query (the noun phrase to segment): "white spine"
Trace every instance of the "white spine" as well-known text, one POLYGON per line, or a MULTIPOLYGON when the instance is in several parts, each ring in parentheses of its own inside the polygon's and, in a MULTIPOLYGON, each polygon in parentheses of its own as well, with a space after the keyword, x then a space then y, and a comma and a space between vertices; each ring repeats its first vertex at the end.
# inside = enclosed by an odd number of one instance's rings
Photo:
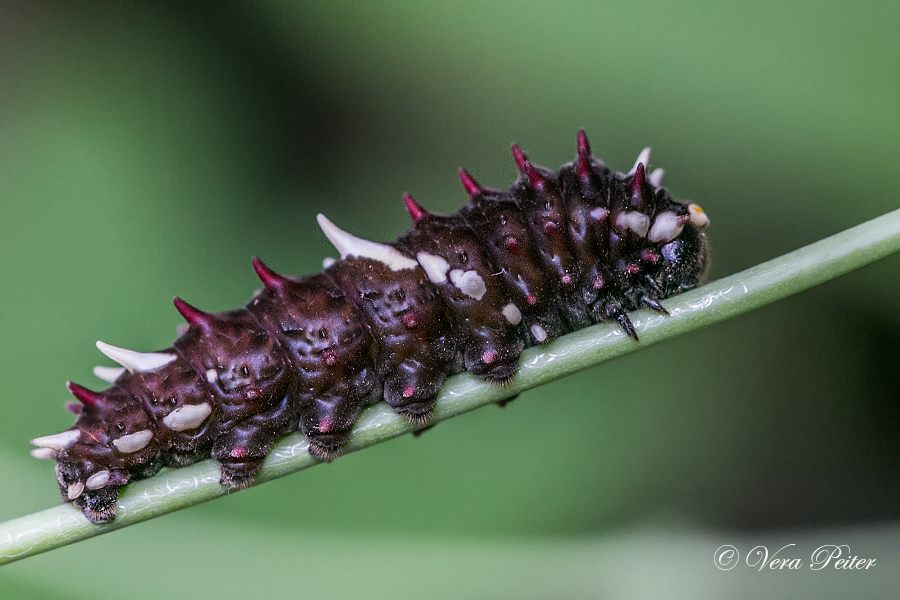
POLYGON ((125 373, 127 369, 121 367, 95 366, 93 369, 93 374, 98 378, 109 383, 114 383, 121 375, 125 373))
POLYGON ((135 372, 152 372, 176 360, 177 356, 173 354, 165 353, 143 353, 117 347, 99 341, 95 344, 99 350, 110 359, 118 363, 130 371, 135 372))
POLYGON ((650 147, 645 147, 641 152, 637 158, 631 170, 627 174, 627 176, 632 176, 636 174, 637 168, 639 164, 643 163, 645 170, 649 165, 649 161, 650 157, 651 149, 650 147))
POLYGON ((57 434, 36 438, 31 440, 32 444, 38 447, 45 448, 49 448, 55 450, 61 450, 73 444, 80 436, 80 431, 76 429, 74 430, 68 430, 57 434))
POLYGON ((318 214, 317 222, 325 235, 338 251, 342 259, 352 256, 371 259, 386 265, 393 271, 413 269, 419 266, 415 260, 402 254, 399 250, 390 246, 359 238, 339 228, 322 214, 318 214))

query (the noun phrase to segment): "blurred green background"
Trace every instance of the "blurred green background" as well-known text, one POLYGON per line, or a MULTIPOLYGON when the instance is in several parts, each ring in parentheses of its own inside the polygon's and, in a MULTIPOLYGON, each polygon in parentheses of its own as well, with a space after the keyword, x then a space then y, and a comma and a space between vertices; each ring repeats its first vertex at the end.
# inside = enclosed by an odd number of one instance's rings
MULTIPOLYGON (((887 2, 619 3, 518 1, 514 3, 327 2, 0 3, 0 482, 0 521, 58 504, 51 462, 30 459, 28 439, 68 428, 66 379, 99 388, 90 367, 107 363, 93 346, 96 339, 145 351, 168 346, 180 321, 170 302, 176 293, 208 311, 240 307, 258 285, 248 260, 256 254, 282 273, 314 273, 331 249, 313 220, 320 210, 349 231, 377 240, 393 239, 409 226, 399 197, 407 190, 431 210, 453 212, 466 200, 455 170, 465 165, 481 183, 503 188, 516 177, 508 146, 518 141, 536 163, 555 167, 574 158, 575 131, 586 128, 596 155, 624 171, 647 144, 673 195, 700 203, 712 218, 713 278, 724 276, 897 208, 897 158, 900 154, 900 4, 887 2)), ((225 499, 11 565, 0 572, 2 598, 110 598, 293 596, 582 598, 621 597, 900 596, 900 543, 900 378, 900 258, 896 256, 772 306, 529 392, 504 410, 489 408, 449 421, 418 439, 400 439, 225 499), (805 559, 820 542, 847 543, 883 567, 866 573, 718 571, 711 560, 716 547, 796 544, 805 559)))

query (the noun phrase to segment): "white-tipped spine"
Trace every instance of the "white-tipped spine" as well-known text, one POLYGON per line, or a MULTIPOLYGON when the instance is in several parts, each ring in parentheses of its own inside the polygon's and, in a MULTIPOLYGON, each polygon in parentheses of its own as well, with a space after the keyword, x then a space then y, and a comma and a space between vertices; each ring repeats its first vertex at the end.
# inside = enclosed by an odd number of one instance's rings
POLYGON ((178 357, 173 354, 159 352, 155 353, 143 353, 121 348, 107 344, 101 341, 97 341, 96 346, 102 353, 112 360, 118 363, 130 371, 135 372, 152 372, 170 363, 178 357))
POLYGON ((627 176, 632 176, 636 174, 637 169, 638 165, 642 163, 646 169, 649 165, 649 161, 650 157, 651 149, 650 147, 645 147, 641 152, 637 158, 632 168, 627 174, 627 176))
POLYGON ((38 459, 46 459, 55 460, 57 455, 55 450, 49 448, 45 448, 36 448, 30 451, 31 456, 38 459))
POLYGON ((127 369, 122 367, 95 366, 93 369, 93 374, 98 378, 109 383, 114 383, 119 377, 125 373, 127 369))
POLYGON ((371 259, 384 264, 393 271, 413 269, 419 266, 415 260, 403 254, 397 249, 387 245, 359 238, 339 228, 322 214, 317 215, 317 221, 324 234, 338 251, 342 259, 352 256, 371 259))
POLYGON ((664 211, 656 217, 647 237, 649 241, 655 243, 668 242, 679 236, 684 226, 684 220, 672 211, 664 211))
POLYGON ((627 211, 619 214, 616 218, 615 225, 621 230, 630 229, 641 237, 645 237, 650 227, 650 217, 637 211, 627 211))
POLYGON ((36 446, 42 448, 47 448, 59 451, 73 444, 80 436, 80 430, 75 429, 66 431, 56 434, 32 439, 31 443, 36 446))

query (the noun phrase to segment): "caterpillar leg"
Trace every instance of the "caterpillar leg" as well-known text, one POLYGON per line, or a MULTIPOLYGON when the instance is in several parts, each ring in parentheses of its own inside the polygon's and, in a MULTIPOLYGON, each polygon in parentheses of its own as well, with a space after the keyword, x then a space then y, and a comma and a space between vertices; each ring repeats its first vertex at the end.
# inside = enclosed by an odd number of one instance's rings
POLYGON ((393 271, 381 262, 367 258, 350 257, 337 263, 326 271, 353 302, 364 318, 374 338, 379 341, 376 364, 378 375, 384 384, 383 398, 393 409, 413 423, 424 424, 430 419, 438 392, 448 373, 452 372, 457 350, 445 304, 421 267, 393 271))
POLYGON ((382 386, 371 374, 371 369, 366 369, 349 391, 340 387, 313 399, 308 397, 302 400, 299 427, 309 440, 309 453, 316 458, 330 462, 343 454, 343 449, 351 434, 354 425, 364 407, 378 402, 383 394, 382 386), (358 390, 368 390, 362 397, 358 390))
POLYGON ((594 304, 592 308, 592 316, 596 322, 615 322, 623 332, 637 342, 638 338, 635 328, 622 304, 619 300, 612 298, 605 298, 594 304))
POLYGON ((298 419, 290 397, 285 396, 277 406, 270 410, 241 422, 216 438, 212 448, 212 455, 219 464, 221 472, 220 483, 235 489, 243 489, 252 485, 253 479, 271 448, 280 437, 297 428, 298 419))
POLYGON ((502 336, 495 332, 482 328, 470 339, 463 352, 466 370, 485 381, 498 385, 506 385, 514 376, 519 364, 519 358, 524 348, 524 342, 514 336, 502 336))
POLYGON ((119 490, 129 479, 128 474, 120 469, 105 470, 91 463, 81 462, 64 462, 57 463, 56 474, 63 501, 70 502, 83 513, 88 520, 94 523, 104 523, 113 519, 116 513, 119 490), (88 475, 85 469, 92 471, 92 475, 88 475))
POLYGON ((323 401, 317 401, 311 410, 304 411, 300 420, 300 428, 309 440, 309 452, 313 457, 330 462, 343 454, 343 447, 349 439, 353 424, 360 411, 351 406, 341 406, 349 403, 333 398, 331 402, 323 401))
POLYGON ((385 379, 384 386, 384 399, 397 413, 403 416, 412 423, 423 425, 429 421, 433 412, 438 393, 446 377, 443 371, 431 369, 414 360, 407 360, 400 364, 399 368, 385 379))
POLYGON ((87 519, 94 523, 104 523, 113 519, 117 509, 117 503, 119 492, 119 488, 115 486, 108 486, 101 489, 86 492, 72 503, 80 509, 87 519))

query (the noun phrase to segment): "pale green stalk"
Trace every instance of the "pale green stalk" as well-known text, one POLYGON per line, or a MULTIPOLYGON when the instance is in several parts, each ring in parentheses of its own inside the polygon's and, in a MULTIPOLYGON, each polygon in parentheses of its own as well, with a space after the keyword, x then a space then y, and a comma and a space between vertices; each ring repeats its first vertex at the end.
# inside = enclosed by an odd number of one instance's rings
MULTIPOLYGON (((451 377, 441 391, 433 420, 440 421, 509 397, 548 382, 670 338, 735 316, 811 287, 900 250, 900 209, 888 214, 785 255, 666 301, 670 317, 639 311, 632 316, 641 340, 637 344, 612 325, 599 325, 580 330, 543 346, 529 349, 523 354, 520 369, 512 384, 502 388, 485 384, 466 374, 451 377)), ((115 521, 101 525, 90 524, 77 509, 65 504, 0 524, 0 565, 143 521, 224 495, 227 490, 218 483, 219 469, 211 459, 190 466, 165 472, 130 485, 121 495, 115 521)), ((410 432, 415 429, 382 402, 363 412, 346 449, 349 453, 410 432)), ((307 440, 298 433, 284 438, 268 456, 256 482, 261 483, 318 464, 307 452, 307 440)))

